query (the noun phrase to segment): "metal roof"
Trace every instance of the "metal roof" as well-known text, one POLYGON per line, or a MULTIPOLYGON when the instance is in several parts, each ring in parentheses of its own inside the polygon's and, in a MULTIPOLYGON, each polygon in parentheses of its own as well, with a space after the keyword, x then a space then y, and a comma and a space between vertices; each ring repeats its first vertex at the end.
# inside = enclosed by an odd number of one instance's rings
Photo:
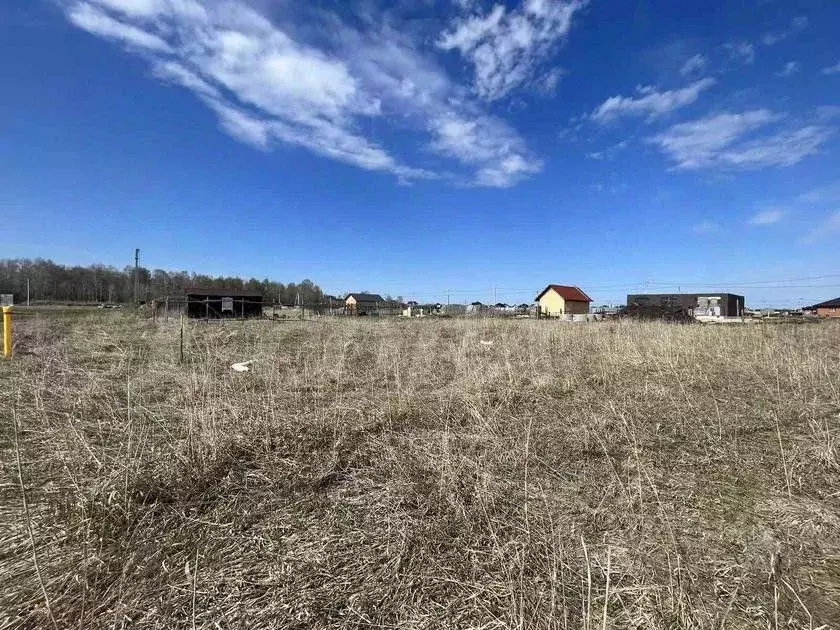
POLYGON ((191 287, 186 287, 184 291, 186 295, 201 295, 213 297, 257 297, 262 299, 263 295, 260 291, 253 291, 229 289, 219 289, 193 286, 191 287))
POLYGON ((385 301, 381 296, 377 294, 359 293, 349 293, 347 297, 352 297, 358 302, 383 302, 385 301))
POLYGON ((824 308, 840 308, 840 297, 817 304, 810 307, 811 309, 824 308))
POLYGON ((547 292, 552 289, 566 300, 570 301, 587 302, 592 302, 591 298, 587 295, 579 288, 574 286, 550 284, 536 296, 535 301, 538 301, 547 292))

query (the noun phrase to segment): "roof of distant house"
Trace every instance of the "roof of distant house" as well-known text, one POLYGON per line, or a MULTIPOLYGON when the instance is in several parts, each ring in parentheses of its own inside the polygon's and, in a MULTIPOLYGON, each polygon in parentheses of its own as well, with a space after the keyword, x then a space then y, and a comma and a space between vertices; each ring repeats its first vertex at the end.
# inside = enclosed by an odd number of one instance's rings
POLYGON ((535 301, 539 301, 542 296, 550 290, 552 289, 565 300, 583 302, 592 302, 591 298, 583 292, 580 288, 573 286, 550 284, 536 296, 535 301))
POLYGON ((840 308, 840 297, 838 297, 812 306, 811 309, 824 308, 840 308))
POLYGON ((358 302, 383 302, 384 300, 379 294, 359 293, 349 293, 347 297, 352 297, 358 302))

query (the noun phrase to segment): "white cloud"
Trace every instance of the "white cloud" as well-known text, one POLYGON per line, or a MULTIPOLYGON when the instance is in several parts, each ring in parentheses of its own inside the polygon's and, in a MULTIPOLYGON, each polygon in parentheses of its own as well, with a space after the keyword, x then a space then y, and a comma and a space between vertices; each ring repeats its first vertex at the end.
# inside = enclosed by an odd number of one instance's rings
MULTIPOLYGON (((394 173, 401 180, 440 178, 431 168, 409 166, 371 136, 371 129, 391 125, 427 133, 430 137, 415 142, 416 155, 426 160, 432 155, 426 148, 453 159, 469 171, 467 179, 478 185, 509 186, 541 169, 541 162, 530 154, 522 138, 502 121, 492 118, 432 60, 420 53, 415 42, 383 22, 364 32, 352 28, 333 15, 316 13, 327 25, 307 23, 309 38, 317 30, 318 47, 308 43, 288 25, 278 26, 240 0, 200 3, 195 0, 62 0, 69 21, 94 35, 117 41, 149 61, 154 76, 190 90, 218 115, 220 127, 235 139, 265 151, 279 143, 300 147, 322 156, 368 170, 394 173), (443 123, 455 120, 477 131, 442 135, 443 123)), ((556 9, 531 0, 526 13, 542 25, 556 9)), ((404 141, 398 145, 402 153, 408 148, 404 141)))
POLYGON ((737 114, 725 113, 675 125, 649 140, 673 161, 678 169, 727 168, 745 170, 776 166, 790 166, 815 153, 831 134, 832 130, 823 126, 811 125, 785 130, 769 135, 746 137, 766 125, 781 120, 782 116, 764 109, 737 114))
POLYGON ((539 91, 545 94, 553 94, 565 73, 561 68, 554 68, 546 73, 535 81, 535 85, 539 91))
POLYGON ((707 58, 701 54, 697 54, 687 60, 680 70, 680 74, 685 77, 695 74, 704 70, 707 64, 707 58))
POLYGON ((169 47, 165 41, 159 37, 134 26, 116 20, 98 8, 90 4, 82 2, 72 7, 68 12, 68 19, 77 26, 95 35, 109 39, 120 41, 130 47, 159 52, 169 52, 169 47))
POLYGON ((437 42, 438 47, 446 51, 457 50, 475 68, 475 90, 483 99, 494 100, 503 97, 530 79, 557 42, 561 41, 570 31, 574 14, 586 4, 586 0, 525 0, 519 8, 508 11, 503 4, 496 5, 489 13, 456 20, 450 29, 442 33, 437 42))
POLYGON ((757 213, 748 220, 748 224, 756 226, 766 226, 776 224, 784 218, 786 214, 785 210, 774 208, 764 210, 757 213))
POLYGON ((452 0, 454 4, 460 8, 460 9, 465 10, 470 9, 474 4, 476 0, 452 0))
POLYGON ((717 82, 712 78, 705 78, 694 82, 681 89, 659 92, 650 86, 636 88, 640 95, 636 97, 614 96, 607 99, 592 112, 591 118, 600 123, 606 123, 614 120, 622 116, 633 116, 646 115, 649 121, 695 102, 702 91, 713 86, 717 82))
POLYGON ((790 61, 785 64, 781 70, 776 73, 776 76, 783 77, 789 77, 799 72, 801 68, 801 63, 794 61, 790 61))
POLYGON ((438 119, 434 131, 435 139, 431 146, 436 151, 464 162, 480 165, 475 182, 480 185, 500 187, 509 187, 528 175, 541 171, 542 163, 538 160, 529 156, 523 142, 504 122, 490 117, 474 118, 464 118, 453 113, 438 119))
POLYGON ((803 30, 808 27, 809 21, 806 16, 798 16, 792 20, 789 28, 784 30, 764 34, 761 38, 762 43, 767 46, 772 46, 803 30))
POLYGON ((836 64, 823 68, 820 72, 825 75, 840 74, 840 60, 836 64))
POLYGON ((719 161, 723 164, 730 164, 735 167, 746 169, 753 169, 778 166, 783 167, 795 165, 805 158, 818 152, 820 147, 832 133, 823 127, 813 126, 807 126, 798 129, 756 139, 732 148, 719 154, 719 161))
POLYGON ((755 53, 754 46, 747 42, 736 42, 734 43, 729 43, 724 45, 723 48, 728 51, 731 59, 749 65, 755 61, 755 53))

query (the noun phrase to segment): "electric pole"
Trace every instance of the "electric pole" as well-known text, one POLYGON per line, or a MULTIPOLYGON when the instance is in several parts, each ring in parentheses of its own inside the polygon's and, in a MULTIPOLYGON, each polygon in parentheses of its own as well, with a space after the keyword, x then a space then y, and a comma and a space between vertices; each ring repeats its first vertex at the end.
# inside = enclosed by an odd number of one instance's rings
POLYGON ((139 309, 139 258, 140 248, 135 249, 135 261, 134 284, 134 307, 139 309))
POLYGON ((27 307, 31 306, 30 305, 30 280, 31 279, 27 278, 27 307))

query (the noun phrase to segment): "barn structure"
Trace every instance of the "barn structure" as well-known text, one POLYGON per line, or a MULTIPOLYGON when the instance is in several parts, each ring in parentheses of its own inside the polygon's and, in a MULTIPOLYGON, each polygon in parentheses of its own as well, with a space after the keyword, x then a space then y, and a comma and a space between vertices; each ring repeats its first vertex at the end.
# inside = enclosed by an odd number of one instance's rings
POLYGON ((351 315, 376 315, 380 314, 380 309, 384 307, 385 300, 379 295, 359 292, 360 293, 349 293, 345 299, 346 312, 351 315))
POLYGON ((198 318, 242 318, 263 316, 263 297, 260 292, 225 289, 215 289, 199 287, 187 287, 185 291, 185 312, 189 317, 198 318))
POLYGON ((536 296, 535 300, 539 305, 539 312, 540 316, 555 317, 570 314, 589 314, 589 306, 592 301, 579 287, 575 286, 551 284, 536 296))

